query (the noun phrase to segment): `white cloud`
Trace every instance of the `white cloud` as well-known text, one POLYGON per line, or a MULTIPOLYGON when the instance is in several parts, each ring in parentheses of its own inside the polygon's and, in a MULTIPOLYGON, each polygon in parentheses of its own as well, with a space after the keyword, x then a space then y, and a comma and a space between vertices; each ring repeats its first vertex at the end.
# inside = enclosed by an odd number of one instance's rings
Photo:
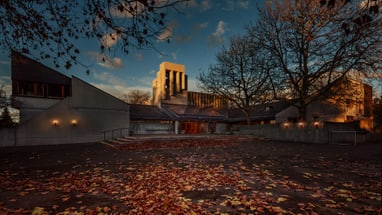
POLYGON ((140 53, 136 53, 138 54, 134 54, 136 55, 134 56, 136 60, 141 61, 143 59, 143 55, 140 53))
POLYGON ((178 42, 185 43, 191 40, 191 36, 189 35, 176 35, 175 40, 178 42))
POLYGON ((188 0, 190 1, 185 1, 183 4, 184 6, 189 7, 197 7, 198 6, 198 2, 197 4, 196 0, 188 0))
POLYGON ((212 7, 210 0, 203 0, 200 4, 200 6, 201 10, 205 11, 211 9, 212 7))
POLYGON ((115 85, 105 84, 90 83, 94 86, 114 96, 118 98, 122 98, 124 94, 128 94, 129 90, 126 86, 115 85))
POLYGON ((110 57, 103 53, 93 52, 88 52, 87 54, 97 62, 97 64, 103 67, 111 69, 120 68, 123 66, 123 62, 121 58, 117 57, 110 58, 110 57))
POLYGON ((233 0, 227 0, 225 3, 225 5, 223 9, 224 10, 228 11, 232 11, 236 9, 236 8, 243 9, 248 9, 250 3, 249 0, 239 0, 241 1, 233 0))
POLYGON ((188 79, 188 91, 200 91, 200 90, 197 86, 197 80, 193 79, 188 79))
POLYGON ((133 2, 125 3, 127 2, 122 2, 118 5, 116 5, 110 9, 110 12, 113 16, 123 18, 131 18, 142 13, 145 9, 145 7, 141 2, 137 1, 131 1, 133 2))
POLYGON ((137 78, 138 77, 131 78, 130 82, 132 83, 128 84, 118 77, 110 73, 106 72, 94 72, 94 78, 102 83, 90 83, 94 86, 118 98, 123 98, 123 94, 127 94, 132 90, 136 90, 136 89, 144 91, 147 91, 151 93, 152 89, 152 80, 155 79, 151 76, 153 75, 148 76, 144 76, 137 78))
POLYGON ((226 26, 225 22, 221 21, 218 22, 215 32, 212 33, 208 38, 208 44, 212 46, 217 46, 223 44, 225 42, 224 35, 226 26))
POLYGON ((10 65, 11 64, 10 61, 0 61, 0 64, 6 65, 10 65))
POLYGON ((97 80, 103 82, 101 83, 92 83, 92 85, 116 97, 120 98, 123 94, 128 94, 126 93, 130 90, 129 89, 126 83, 119 78, 110 73, 106 72, 100 72, 102 73, 94 72, 94 78, 97 80))
POLYGON ((165 41, 170 38, 172 37, 173 33, 173 25, 170 25, 157 37, 157 41, 165 41))
POLYGON ((103 82, 113 85, 118 86, 116 85, 120 85, 123 86, 127 84, 121 80, 120 78, 115 76, 112 74, 108 72, 104 72, 98 73, 99 72, 94 72, 94 78, 103 82))
POLYGON ((239 7, 244 9, 248 9, 249 7, 250 2, 247 0, 243 1, 239 1, 237 2, 239 7))
POLYGON ((116 44, 118 41, 120 37, 115 31, 114 33, 110 33, 106 34, 102 37, 100 42, 101 42, 102 45, 106 48, 108 48, 116 44))
POLYGON ((176 52, 172 52, 172 54, 171 55, 174 60, 178 59, 177 58, 177 53, 176 52))
POLYGON ((118 68, 122 67, 123 63, 122 64, 122 59, 117 57, 113 57, 115 58, 106 58, 105 62, 99 63, 98 64, 104 67, 111 69, 118 68))
POLYGON ((205 23, 202 23, 195 25, 195 28, 198 29, 206 29, 208 26, 208 22, 203 22, 205 23))

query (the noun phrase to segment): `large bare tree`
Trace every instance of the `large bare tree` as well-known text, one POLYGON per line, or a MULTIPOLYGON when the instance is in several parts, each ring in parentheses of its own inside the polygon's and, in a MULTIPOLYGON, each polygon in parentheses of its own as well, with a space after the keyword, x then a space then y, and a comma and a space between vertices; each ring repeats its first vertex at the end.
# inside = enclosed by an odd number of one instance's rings
POLYGON ((260 49, 259 44, 245 36, 235 36, 231 38, 229 48, 223 47, 221 51, 216 55, 216 64, 210 65, 208 72, 201 72, 198 77, 199 86, 206 91, 220 96, 229 101, 235 107, 241 109, 246 115, 248 123, 251 115, 251 106, 257 104, 261 104, 269 100, 269 92, 268 75, 267 71, 262 68, 266 60, 259 51, 260 49))
POLYGON ((249 35, 262 43, 265 54, 272 62, 272 83, 276 99, 286 99, 290 101, 298 108, 300 120, 306 120, 306 114, 307 106, 314 101, 325 98, 329 93, 333 93, 333 87, 338 86, 349 73, 356 74, 362 73, 365 77, 371 76, 381 68, 382 44, 382 21, 378 1, 365 0, 343 1, 329 1, 315 0, 311 1, 299 0, 270 0, 265 4, 265 8, 259 10, 260 17, 258 22, 249 27, 249 35))
POLYGON ((133 104, 149 104, 150 102, 151 97, 149 92, 144 91, 136 89, 135 90, 131 90, 127 95, 125 93, 123 96, 124 98, 122 99, 128 103, 133 104))
POLYGON ((78 40, 85 39, 96 39, 96 44, 102 52, 119 49, 127 53, 133 48, 142 48, 144 47, 155 48, 154 42, 158 39, 170 39, 168 38, 159 38, 160 34, 167 30, 167 21, 166 16, 170 8, 176 9, 178 4, 189 0, 110 0, 106 1, 98 0, 85 0, 81 1, 71 0, 54 1, 50 0, 28 1, 22 0, 0 1, 0 15, 2 19, 0 23, 0 47, 9 53, 11 50, 34 55, 35 59, 51 59, 57 67, 64 66, 69 69, 73 63, 79 63, 78 56, 80 52, 78 45, 78 40))

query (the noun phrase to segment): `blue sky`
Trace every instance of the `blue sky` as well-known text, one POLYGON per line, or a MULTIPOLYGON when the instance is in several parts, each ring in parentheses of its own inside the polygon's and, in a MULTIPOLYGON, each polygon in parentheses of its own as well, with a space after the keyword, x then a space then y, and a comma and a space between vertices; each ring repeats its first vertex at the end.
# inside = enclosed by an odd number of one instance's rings
MULTIPOLYGON (((151 92, 151 84, 159 68, 159 64, 164 61, 168 61, 185 65, 186 73, 189 77, 189 90, 197 91, 195 84, 197 75, 202 71, 207 71, 209 66, 215 63, 215 54, 220 51, 223 45, 228 45, 230 36, 245 33, 245 27, 251 22, 256 20, 257 6, 263 1, 243 0, 193 0, 185 7, 181 7, 181 13, 171 11, 168 17, 168 32, 163 32, 163 37, 170 36, 171 43, 164 42, 159 40, 155 42, 155 46, 163 55, 154 50, 137 50, 131 49, 129 55, 117 52, 110 56, 110 61, 104 63, 101 59, 98 47, 97 41, 91 40, 84 40, 78 42, 81 53, 80 60, 87 65, 92 65, 88 68, 91 74, 86 74, 87 68, 79 66, 73 66, 69 71, 61 67, 58 71, 68 76, 74 75, 93 85, 110 93, 116 96, 127 94, 129 90, 138 89, 151 92)), ((10 63, 10 59, 5 53, 0 53, 0 85, 5 85, 8 92, 11 87, 10 73, 11 69, 10 63)), ((51 62, 47 61, 42 63, 52 68, 55 68, 51 62)))

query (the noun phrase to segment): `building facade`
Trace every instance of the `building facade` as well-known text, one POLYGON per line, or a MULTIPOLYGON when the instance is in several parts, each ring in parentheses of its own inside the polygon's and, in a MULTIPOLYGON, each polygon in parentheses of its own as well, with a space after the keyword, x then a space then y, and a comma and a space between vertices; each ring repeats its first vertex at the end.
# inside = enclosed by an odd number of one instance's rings
POLYGON ((20 122, 16 130, 14 143, 10 145, 41 145, 92 142, 99 141, 110 135, 110 131, 117 130, 124 132, 128 135, 130 113, 128 104, 74 76, 70 78, 31 59, 21 54, 14 53, 12 56, 12 77, 13 107, 20 110, 20 122))
MULTIPOLYGON (((124 137, 133 134, 181 134, 222 133, 231 132, 234 126, 240 126, 247 123, 247 117, 240 109, 228 109, 228 101, 218 96, 205 93, 187 91, 187 77, 184 66, 168 62, 162 63, 156 77, 153 81, 153 105, 130 105, 74 76, 68 77, 25 56, 17 53, 12 53, 12 87, 13 107, 20 110, 20 123, 15 132, 15 140, 10 145, 37 145, 94 142, 114 137, 114 130, 124 137)), ((356 89, 350 95, 314 102, 308 106, 308 120, 323 122, 348 122, 365 121, 361 127, 366 129, 373 126, 368 122, 372 122, 372 90, 370 86, 359 82, 352 82, 351 89, 356 89)), ((292 121, 298 117, 298 109, 289 102, 275 102, 251 107, 251 124, 262 125, 266 124, 273 125, 292 121)))

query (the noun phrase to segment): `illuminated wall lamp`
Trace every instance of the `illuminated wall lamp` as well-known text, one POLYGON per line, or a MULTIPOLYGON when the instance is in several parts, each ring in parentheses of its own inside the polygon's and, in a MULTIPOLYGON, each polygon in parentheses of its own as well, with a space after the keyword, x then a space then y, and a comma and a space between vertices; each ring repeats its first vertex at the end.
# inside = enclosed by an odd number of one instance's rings
POLYGON ((73 126, 77 126, 78 125, 78 121, 76 119, 72 119, 71 122, 72 127, 73 126))
POLYGON ((298 122, 298 126, 299 128, 303 128, 304 126, 304 122, 298 122))
POLYGON ((290 126, 289 122, 284 122, 283 125, 284 128, 289 128, 290 126))
POLYGON ((52 125, 54 126, 58 126, 59 125, 59 121, 57 120, 52 120, 52 125))
POLYGON ((315 121, 313 125, 315 128, 318 128, 320 124, 318 121, 315 121))

